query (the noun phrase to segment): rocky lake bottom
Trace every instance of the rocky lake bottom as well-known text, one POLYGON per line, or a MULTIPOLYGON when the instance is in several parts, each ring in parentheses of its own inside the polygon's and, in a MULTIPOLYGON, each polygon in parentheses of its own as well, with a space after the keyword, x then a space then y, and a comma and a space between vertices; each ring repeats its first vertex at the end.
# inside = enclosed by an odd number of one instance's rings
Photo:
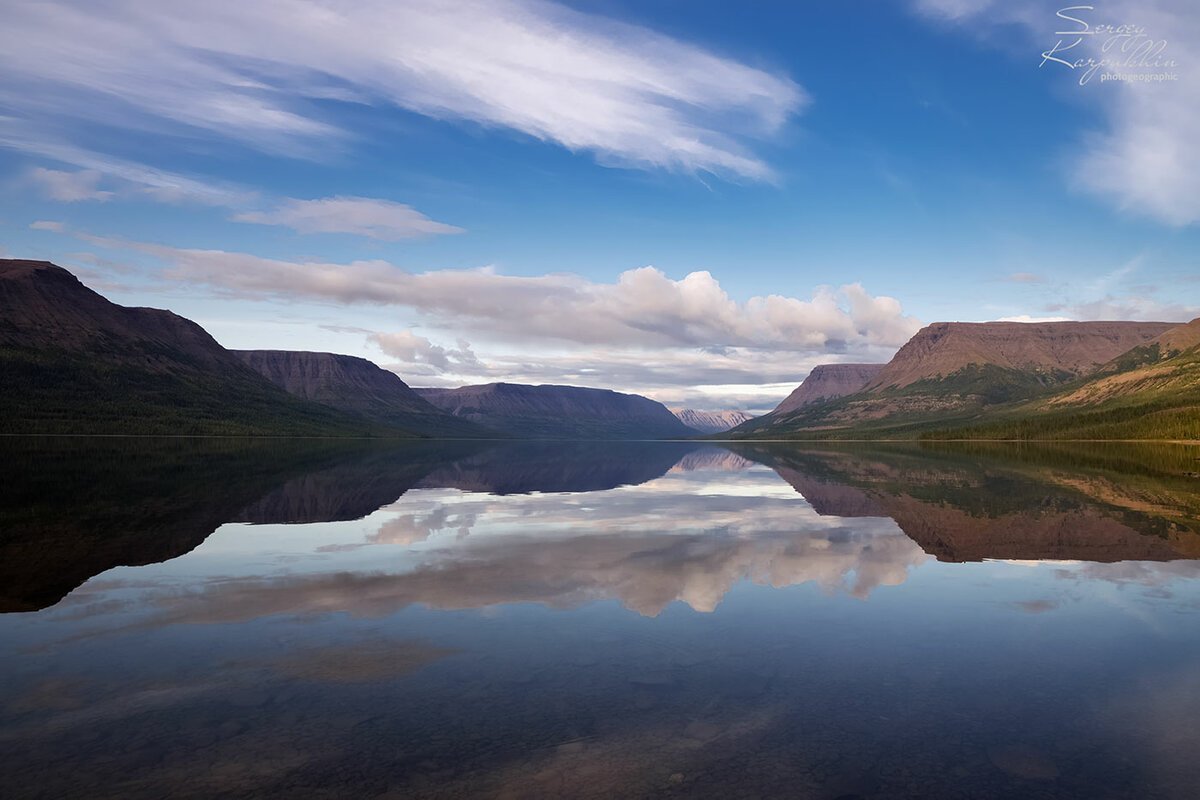
POLYGON ((1200 782, 1200 477, 1200 448, 1162 445, 769 446, 655 443, 372 445, 34 440, 7 443, 0 479, 0 765, 5 797, 349 797, 1092 798, 1192 798, 1200 782))

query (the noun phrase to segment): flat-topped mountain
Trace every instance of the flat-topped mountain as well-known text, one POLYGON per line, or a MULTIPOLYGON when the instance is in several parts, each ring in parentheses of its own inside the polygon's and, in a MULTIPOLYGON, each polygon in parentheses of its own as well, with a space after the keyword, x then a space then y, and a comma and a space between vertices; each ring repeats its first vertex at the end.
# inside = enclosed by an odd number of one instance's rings
POLYGON ((865 388, 870 389, 904 388, 919 382, 948 379, 974 366, 1024 373, 1051 383, 1089 374, 1128 350, 1150 341, 1178 324, 1165 322, 1061 322, 1039 323, 1000 322, 974 323, 945 322, 929 325, 921 330, 901 348, 893 358, 865 388))
POLYGON ((1150 341, 1116 357, 1091 376, 1069 384, 1052 394, 1000 409, 980 419, 931 434, 941 437, 1049 439, 1054 438, 1200 440, 1200 319, 1174 327, 1150 341))
POLYGON ((798 387, 771 412, 781 414, 797 410, 806 406, 824 402, 859 392, 875 379, 884 368, 885 364, 828 364, 816 366, 798 387))
POLYGON ((252 369, 292 395, 385 424, 415 431, 428 435, 448 437, 495 438, 497 434, 467 420, 456 417, 434 406, 412 389, 397 375, 363 358, 329 353, 273 350, 244 350, 232 352, 252 369))
POLYGON ((754 418, 751 414, 739 410, 717 411, 704 411, 692 409, 671 409, 675 416, 686 426, 702 433, 717 433, 727 431, 754 418))
POLYGON ((601 389, 567 386, 494 383, 452 389, 422 388, 415 390, 429 402, 454 415, 521 438, 548 439, 645 439, 684 438, 695 436, 698 432, 686 426, 662 404, 641 396, 601 389))
POLYGON ((47 261, 0 260, 0 391, 0 430, 10 433, 141 433, 295 435, 403 435, 325 407, 294 398, 256 374, 196 324, 166 310, 120 307, 85 286, 72 273, 47 261))
POLYGON ((986 418, 1001 409, 1051 395, 1058 389, 1100 373, 1132 349, 1142 348, 1178 325, 1164 322, 1080 322, 1030 323, 993 322, 989 323, 935 323, 920 330, 861 390, 840 397, 781 410, 745 424, 732 432, 733 437, 819 437, 912 438, 937 428, 986 418))

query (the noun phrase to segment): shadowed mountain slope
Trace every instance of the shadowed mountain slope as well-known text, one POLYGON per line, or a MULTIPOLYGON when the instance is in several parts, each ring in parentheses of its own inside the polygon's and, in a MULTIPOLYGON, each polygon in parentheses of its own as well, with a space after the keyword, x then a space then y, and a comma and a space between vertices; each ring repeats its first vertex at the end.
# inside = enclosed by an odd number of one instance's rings
POLYGON ((384 424, 412 431, 427 436, 469 438, 494 438, 499 435, 467 420, 454 416, 432 405, 413 390, 397 375, 365 359, 329 353, 268 350, 242 350, 232 352, 253 370, 292 395, 384 424))
POLYGON ((424 388, 415 390, 434 405, 454 415, 520 438, 543 439, 651 439, 696 437, 698 432, 686 426, 662 404, 644 397, 600 389, 565 386, 495 383, 451 389, 424 388))
POLYGON ((0 371, 0 433, 315 435, 405 435, 287 394, 244 365, 197 324, 165 310, 121 307, 89 289, 68 271, 49 262, 0 259, 0 371))

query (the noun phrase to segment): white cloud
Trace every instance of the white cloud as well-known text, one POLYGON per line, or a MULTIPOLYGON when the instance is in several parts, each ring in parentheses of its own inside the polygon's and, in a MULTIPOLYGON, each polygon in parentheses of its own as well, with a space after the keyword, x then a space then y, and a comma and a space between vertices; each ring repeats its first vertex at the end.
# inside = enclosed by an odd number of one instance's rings
POLYGON ((1036 316, 1025 314, 1002 317, 997 321, 1004 322, 1037 323, 1059 322, 1072 321, 1073 317, 1059 316, 1036 316))
POLYGON ((101 172, 94 170, 83 170, 71 172, 38 167, 30 170, 27 175, 28 179, 47 196, 60 202, 99 201, 103 202, 112 198, 113 192, 99 189, 99 185, 104 176, 101 172))
MULTIPOLYGON (((1177 80, 1154 82, 1102 82, 1099 74, 1083 86, 1077 85, 1082 72, 1051 62, 1041 68, 1047 80, 1070 81, 1070 90, 1099 105, 1107 122, 1103 129, 1084 132, 1069 159, 1069 180, 1073 186, 1103 198, 1129 213, 1151 217, 1172 225, 1186 225, 1200 221, 1200 150, 1193 144, 1200 139, 1200 19, 1193 0, 1111 0, 1070 14, 1095 24, 1142 25, 1150 39, 1167 42, 1161 58, 1177 62, 1171 68, 1135 70, 1117 66, 1100 70, 1105 73, 1143 72, 1178 75, 1177 80)), ((1054 36, 1057 30, 1075 30, 1076 24, 1055 17, 1058 7, 1031 0, 998 3, 987 0, 916 0, 917 11, 977 34, 990 36, 1022 28, 1027 37, 1017 52, 1028 52, 1029 69, 1036 69, 1042 53, 1061 39, 1070 46, 1070 38, 1054 36)), ((1118 46, 1102 54, 1105 36, 1090 36, 1069 52, 1067 58, 1125 59, 1118 46)))
POLYGON ((442 234, 462 233, 461 228, 435 221, 407 205, 390 201, 369 198, 340 196, 311 200, 287 199, 270 211, 251 211, 238 214, 233 217, 235 221, 268 225, 282 225, 301 233, 350 233, 383 240, 396 240, 442 234))
POLYGON ((37 220, 29 225, 29 229, 36 230, 47 231, 61 233, 67 232, 65 224, 59 221, 41 220, 37 220))
POLYGON ((764 347, 801 352, 832 352, 869 347, 898 347, 921 326, 893 298, 870 296, 860 284, 817 288, 810 300, 771 294, 739 302, 730 297, 709 272, 694 272, 676 281, 651 266, 622 272, 615 283, 598 283, 570 273, 523 276, 504 275, 489 267, 412 273, 380 260, 343 263, 285 261, 236 252, 179 248, 76 233, 78 237, 96 245, 147 253, 168 264, 164 277, 196 286, 208 286, 226 295, 260 299, 309 300, 409 307, 425 314, 433 323, 457 330, 471 329, 509 340, 551 340, 597 345, 723 347, 764 347))
POLYGON ((748 139, 774 135, 808 100, 792 80, 645 29, 539 0, 362 0, 352 4, 320 0, 212 0, 202 4, 62 0, 7 7, 0 64, 0 103, 44 133, 96 124, 193 137, 198 133, 232 139, 270 152, 309 156, 325 153, 330 143, 353 135, 330 119, 327 100, 398 107, 434 118, 509 129, 617 164, 716 173, 754 180, 771 180, 771 168, 745 146, 748 139))
POLYGON ((486 374, 488 368, 480 362, 465 340, 458 340, 458 348, 450 348, 435 344, 428 339, 409 331, 402 331, 393 333, 373 333, 368 336, 368 340, 386 354, 406 365, 426 364, 437 372, 452 372, 459 375, 480 376, 486 374))
POLYGON ((1005 280, 1012 283, 1035 284, 1046 283, 1046 277, 1034 273, 1026 272, 1018 272, 1009 275, 1005 280))

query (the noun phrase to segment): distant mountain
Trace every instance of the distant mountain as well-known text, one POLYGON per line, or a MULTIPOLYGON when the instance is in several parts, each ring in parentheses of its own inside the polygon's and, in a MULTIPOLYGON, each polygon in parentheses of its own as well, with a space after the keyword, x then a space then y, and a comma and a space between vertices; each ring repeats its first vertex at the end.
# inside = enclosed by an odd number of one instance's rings
POLYGON ((120 307, 85 286, 70 272, 46 261, 0 260, 0 412, 0 433, 142 433, 267 435, 407 435, 289 395, 246 366, 195 323, 164 310, 120 307))
POLYGON ((936 323, 920 330, 860 391, 828 401, 810 404, 751 421, 731 432, 734 437, 855 437, 912 438, 939 427, 980 419, 1007 405, 1046 396, 1062 387, 1100 372, 1114 359, 1165 334, 1176 324, 1157 322, 1071 322, 1031 324, 1029 323, 936 323))
POLYGON ((703 411, 691 409, 671 409, 675 416, 686 426, 702 433, 717 433, 727 431, 755 417, 741 410, 720 411, 703 411))
POLYGON ((1200 440, 1200 319, 1172 328, 1144 345, 1132 349, 1113 359, 1088 378, 1073 383, 1048 396, 998 410, 977 421, 933 434, 942 438, 1096 438, 1200 440))
POLYGON ((694 437, 698 432, 686 426, 662 404, 644 397, 600 389, 549 385, 528 385, 494 383, 453 389, 423 388, 415 390, 425 399, 449 413, 520 438, 543 439, 651 439, 694 437))
POLYGON ((268 350, 232 351, 247 365, 289 394, 384 424, 416 432, 427 436, 469 438, 496 438, 499 434, 439 409, 424 399, 395 374, 365 359, 329 353, 268 350))
POLYGON ((867 386, 884 368, 885 364, 829 364, 816 366, 798 387, 782 402, 773 410, 772 414, 784 414, 795 411, 807 406, 825 402, 859 392, 867 386))

